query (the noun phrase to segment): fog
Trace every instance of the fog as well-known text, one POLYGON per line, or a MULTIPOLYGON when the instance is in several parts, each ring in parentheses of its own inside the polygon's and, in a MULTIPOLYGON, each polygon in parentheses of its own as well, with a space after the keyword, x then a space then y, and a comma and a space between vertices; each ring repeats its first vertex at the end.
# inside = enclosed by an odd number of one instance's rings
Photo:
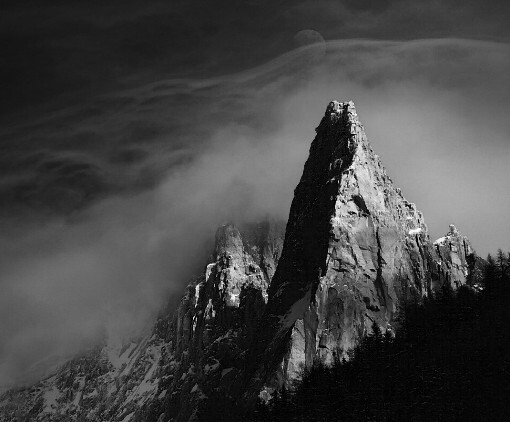
POLYGON ((0 248, 0 382, 4 386, 31 381, 50 370, 55 364, 102 339, 121 341, 134 337, 148 329, 159 308, 180 296, 191 277, 201 271, 211 251, 211 238, 217 226, 227 221, 255 220, 269 216, 285 219, 316 128, 330 100, 353 100, 373 148, 404 195, 423 212, 432 237, 441 237, 452 222, 469 238, 481 256, 499 247, 510 249, 509 188, 510 136, 510 48, 505 44, 464 40, 447 39, 391 42, 359 40, 335 41, 291 51, 261 66, 243 72, 206 79, 174 79, 158 81, 94 98, 80 106, 64 107, 33 117, 32 123, 1 129, 5 147, 3 177, 0 187, 3 203, 0 248))

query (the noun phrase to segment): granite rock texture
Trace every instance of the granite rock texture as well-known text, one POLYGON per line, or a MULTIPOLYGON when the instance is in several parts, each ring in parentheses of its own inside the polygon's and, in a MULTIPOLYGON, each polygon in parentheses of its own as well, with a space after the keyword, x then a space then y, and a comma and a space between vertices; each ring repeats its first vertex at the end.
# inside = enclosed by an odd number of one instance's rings
POLYGON ((301 179, 296 189, 290 212, 282 255, 269 290, 269 300, 250 352, 248 376, 247 400, 251 401, 262 391, 265 395, 284 384, 290 386, 304 367, 309 367, 316 358, 328 363, 353 347, 359 339, 369 333, 373 323, 390 330, 400 304, 412 298, 420 299, 437 291, 447 282, 454 288, 466 284, 469 274, 469 258, 475 253, 468 242, 452 225, 448 235, 435 243, 431 242, 423 217, 414 204, 404 198, 400 189, 396 188, 369 144, 353 103, 332 101, 329 105, 316 133, 301 179))
POLYGON ((264 311, 267 300, 267 289, 278 262, 284 239, 284 223, 272 221, 255 224, 244 225, 239 229, 232 225, 224 225, 217 230, 213 262, 207 265, 205 275, 188 286, 188 294, 184 296, 179 306, 173 323, 176 344, 172 358, 178 363, 172 370, 173 381, 167 390, 167 400, 162 408, 163 420, 187 421, 202 420, 212 420, 221 416, 214 413, 229 407, 242 391, 247 351, 253 341, 254 332, 264 311))

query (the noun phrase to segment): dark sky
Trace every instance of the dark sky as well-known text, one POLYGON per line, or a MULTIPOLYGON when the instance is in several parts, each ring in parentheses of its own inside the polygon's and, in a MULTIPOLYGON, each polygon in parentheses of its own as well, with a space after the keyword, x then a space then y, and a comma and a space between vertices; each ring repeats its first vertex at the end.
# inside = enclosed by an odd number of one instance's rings
POLYGON ((0 19, 0 386, 32 379, 106 333, 109 339, 122 338, 141 331, 168 296, 179 297, 192 271, 199 271, 208 251, 205 244, 217 225, 227 220, 255 219, 267 215, 285 218, 316 128, 329 100, 354 100, 370 141, 397 185, 423 212, 432 237, 441 237, 454 222, 483 256, 499 247, 510 250, 510 118, 510 15, 508 2, 383 0, 305 1, 71 1, 57 2, 3 1, 0 19), (321 44, 305 46, 295 34, 311 29, 321 44))
POLYGON ((0 80, 2 85, 1 110, 7 113, 64 96, 74 103, 86 96, 135 80, 148 80, 171 76, 202 77, 245 69, 269 59, 291 48, 293 35, 301 29, 314 28, 327 39, 363 38, 403 40, 421 38, 457 37, 508 42, 510 34, 508 20, 510 7, 506 1, 454 0, 411 1, 403 0, 318 0, 310 1, 282 0, 268 1, 246 0, 98 1, 43 1, 4 1, 0 21, 0 33, 2 61, 0 80))

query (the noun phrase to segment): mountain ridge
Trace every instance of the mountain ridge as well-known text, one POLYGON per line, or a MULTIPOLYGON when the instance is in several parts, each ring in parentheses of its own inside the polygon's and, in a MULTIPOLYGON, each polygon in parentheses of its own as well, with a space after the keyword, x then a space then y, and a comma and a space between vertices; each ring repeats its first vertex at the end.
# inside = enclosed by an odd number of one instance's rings
POLYGON ((66 364, 52 377, 27 389, 7 392, 0 397, 0 414, 7 422, 27 418, 32 420, 141 421, 198 421, 236 415, 235 409, 250 409, 259 397, 266 398, 284 386, 289 387, 298 379, 303 367, 310 367, 316 358, 328 363, 354 346, 363 337, 370 333, 374 323, 384 329, 393 330, 392 322, 400 303, 413 299, 421 300, 447 284, 454 288, 473 282, 470 276, 475 273, 475 254, 468 240, 452 227, 446 236, 432 244, 422 215, 394 185, 369 143, 353 103, 332 101, 321 120, 299 183, 295 190, 287 224, 273 220, 236 226, 227 224, 217 229, 214 253, 203 274, 188 285, 175 313, 161 316, 148 336, 116 352, 103 348, 66 364))

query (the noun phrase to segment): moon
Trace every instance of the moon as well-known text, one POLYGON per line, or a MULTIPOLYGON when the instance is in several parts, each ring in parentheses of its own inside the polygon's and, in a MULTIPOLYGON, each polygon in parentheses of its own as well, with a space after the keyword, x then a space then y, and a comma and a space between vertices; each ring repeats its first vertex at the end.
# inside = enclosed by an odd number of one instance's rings
POLYGON ((326 53, 326 42, 324 38, 318 31, 311 29, 304 29, 296 33, 293 38, 295 48, 306 48, 312 50, 308 53, 313 56, 313 59, 318 60, 322 59, 326 53))
POLYGON ((325 39, 319 32, 312 29, 305 29, 296 33, 293 38, 296 48, 314 44, 320 44, 325 45, 325 39))

